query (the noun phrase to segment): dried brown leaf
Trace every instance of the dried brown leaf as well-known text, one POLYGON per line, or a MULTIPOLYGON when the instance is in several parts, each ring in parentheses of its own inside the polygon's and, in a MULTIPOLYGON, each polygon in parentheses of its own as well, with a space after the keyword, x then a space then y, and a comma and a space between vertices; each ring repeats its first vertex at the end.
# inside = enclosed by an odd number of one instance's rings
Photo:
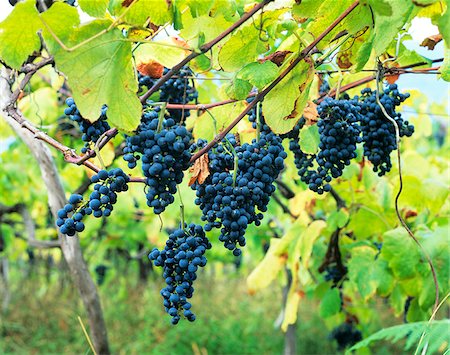
POLYGON ((149 62, 145 63, 140 63, 137 65, 137 69, 141 74, 149 76, 155 79, 159 78, 163 75, 164 67, 163 65, 155 61, 151 60, 149 62))
POLYGON ((202 154, 194 163, 194 164, 189 170, 192 174, 192 176, 189 181, 188 185, 190 186, 197 182, 200 184, 203 184, 210 174, 209 169, 209 161, 208 154, 202 154))
POLYGON ((313 102, 312 101, 308 101, 307 105, 304 110, 303 113, 303 117, 305 118, 307 126, 308 125, 312 125, 316 123, 317 123, 318 119, 317 105, 313 102))
POLYGON ((442 41, 442 36, 441 34, 437 34, 428 37, 424 39, 420 45, 420 46, 429 48, 427 49, 429 50, 434 50, 435 46, 441 41, 442 41))
POLYGON ((267 61, 271 61, 279 67, 281 66, 287 55, 291 54, 293 52, 291 51, 277 51, 259 60, 260 63, 263 63, 267 61))

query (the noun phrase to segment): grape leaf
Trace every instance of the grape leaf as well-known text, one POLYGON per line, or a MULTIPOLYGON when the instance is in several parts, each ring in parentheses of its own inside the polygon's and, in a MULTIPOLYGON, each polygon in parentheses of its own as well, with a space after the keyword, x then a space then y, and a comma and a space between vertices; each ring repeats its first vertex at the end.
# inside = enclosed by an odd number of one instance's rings
POLYGON ((450 50, 447 43, 445 43, 444 46, 444 60, 441 66, 440 70, 441 74, 440 75, 442 79, 448 82, 450 82, 450 50))
POLYGON ((8 65, 16 69, 19 69, 28 56, 40 48, 40 41, 36 33, 43 26, 37 15, 37 11, 35 7, 35 2, 31 0, 23 2, 17 3, 10 15, 4 21, 0 23, 0 58, 4 60, 8 65))
POLYGON ((263 111, 266 122, 275 133, 282 134, 290 131, 298 121, 309 99, 309 93, 314 75, 314 71, 307 62, 301 62, 267 94, 263 102, 263 111))
POLYGON ((269 49, 268 44, 261 41, 259 31, 254 26, 250 25, 239 30, 228 39, 222 47, 219 53, 219 63, 224 70, 232 72, 240 69, 248 63, 253 61, 261 54, 265 52, 269 49))
POLYGON ((248 81, 237 78, 235 78, 226 89, 226 93, 231 99, 242 100, 246 98, 252 88, 252 86, 248 81))
POLYGON ((447 9, 446 10, 438 20, 437 23, 438 23, 439 31, 442 35, 447 44, 447 46, 450 42, 450 12, 449 7, 450 5, 447 5, 447 9))
POLYGON ((416 269, 417 265, 420 261, 421 257, 417 246, 411 239, 403 228, 396 228, 398 229, 391 230, 383 234, 383 247, 380 256, 387 261, 395 276, 400 279, 406 279, 414 277, 418 274, 416 269))
POLYGON ((287 259, 286 255, 277 255, 275 252, 279 243, 282 241, 279 239, 272 238, 270 242, 270 247, 266 254, 264 258, 250 274, 247 279, 247 283, 249 290, 249 292, 253 294, 257 291, 267 287, 274 280, 285 264, 287 259))
POLYGON ((375 24, 374 29, 374 41, 373 46, 376 56, 380 56, 395 38, 412 13, 415 9, 413 3, 408 0, 390 0, 392 11, 392 15, 386 15, 379 13, 374 13, 375 24))
POLYGON ((145 63, 151 60, 157 61, 166 67, 170 68, 176 65, 188 55, 189 55, 190 51, 184 48, 178 47, 180 48, 174 47, 171 45, 176 45, 180 46, 180 42, 173 38, 168 38, 163 40, 150 43, 143 43, 136 49, 134 53, 137 63, 145 62, 145 63), (167 44, 171 46, 164 46, 167 44))
POLYGON ((317 125, 310 126, 305 126, 301 129, 300 134, 300 146, 302 151, 307 154, 315 154, 317 153, 320 141, 320 137, 317 125))
POLYGON ((349 277, 350 281, 356 285, 359 292, 364 299, 367 300, 374 295, 377 289, 379 281, 376 272, 376 263, 375 258, 377 251, 373 248, 366 246, 352 248, 351 258, 348 264, 349 277))
MULTIPOLYGON (((135 1, 129 5, 126 14, 121 18, 127 23, 133 25, 142 26, 150 17, 151 22, 156 25, 162 25, 172 20, 173 16, 171 2, 164 0, 159 0, 145 1, 135 1)), ((123 0, 110 0, 109 9, 112 14, 116 16, 121 16, 126 9, 123 0)))
POLYGON ((339 292, 340 291, 336 288, 332 288, 327 291, 321 301, 319 310, 320 316, 326 318, 331 316, 334 315, 340 311, 341 307, 341 300, 339 292))
MULTIPOLYGON (((56 65, 68 78, 68 82, 73 91, 73 96, 83 117, 92 121, 96 120, 103 104, 108 105, 108 120, 113 126, 126 131, 133 131, 140 122, 141 105, 137 96, 137 82, 135 78, 131 58, 131 43, 123 40, 122 31, 115 29, 102 35, 73 51, 68 52, 59 47, 54 53, 56 65)), ((110 21, 94 21, 78 29, 71 38, 69 45, 72 46, 98 33, 109 26, 110 21)))
POLYGON ((238 72, 237 77, 247 81, 254 86, 259 89, 261 89, 276 78, 278 74, 278 69, 277 65, 270 61, 266 61, 263 63, 254 62, 245 66, 238 72))
POLYGON ((90 0, 78 0, 78 3, 81 9, 86 13, 91 16, 96 17, 104 17, 109 3, 109 0, 98 0, 94 1, 90 0))

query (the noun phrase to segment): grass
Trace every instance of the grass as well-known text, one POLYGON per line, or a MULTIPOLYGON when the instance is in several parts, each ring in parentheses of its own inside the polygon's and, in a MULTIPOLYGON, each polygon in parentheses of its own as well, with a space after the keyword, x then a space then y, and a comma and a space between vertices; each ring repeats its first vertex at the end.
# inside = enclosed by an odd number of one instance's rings
MULTIPOLYGON (((281 298, 280 286, 275 284, 264 292, 251 296, 246 291, 244 279, 232 275, 228 277, 203 274, 197 282, 192 308, 198 319, 193 324, 183 320, 175 327, 169 323, 170 318, 164 311, 159 293, 162 284, 156 276, 145 285, 130 281, 123 277, 111 280, 100 288, 111 349, 114 354, 196 354, 282 354, 284 337, 280 329, 274 327, 274 321, 279 314, 281 298)), ((59 277, 53 278, 47 286, 44 278, 35 276, 19 280, 12 285, 13 293, 8 314, 0 320, 0 353, 33 354, 87 354, 91 352, 77 317, 81 317, 86 327, 88 323, 81 303, 75 290, 65 281, 62 287, 59 277)), ((316 305, 302 304, 297 332, 298 334, 298 354, 329 354, 336 353, 334 345, 327 339, 328 331, 323 322, 316 314, 316 305)))

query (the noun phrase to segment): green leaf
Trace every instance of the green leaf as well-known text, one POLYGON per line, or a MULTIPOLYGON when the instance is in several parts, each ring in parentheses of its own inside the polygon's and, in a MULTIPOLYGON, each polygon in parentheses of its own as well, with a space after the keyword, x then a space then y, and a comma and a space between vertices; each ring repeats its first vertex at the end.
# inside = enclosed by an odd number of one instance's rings
POLYGON ((341 307, 341 300, 339 292, 340 291, 336 288, 332 288, 327 291, 324 296, 320 304, 320 311, 319 309, 320 316, 326 318, 336 314, 340 311, 341 307))
POLYGON ((187 0, 184 5, 189 7, 190 12, 193 18, 200 16, 208 14, 214 2, 214 0, 187 0))
POLYGON ((386 15, 379 13, 374 13, 375 24, 374 29, 374 43, 373 45, 376 57, 377 56, 381 55, 389 45, 395 38, 410 16, 415 7, 410 0, 389 0, 389 3, 392 9, 392 14, 386 15))
POLYGON ((440 77, 444 80, 448 82, 450 82, 450 50, 447 43, 444 43, 444 60, 440 68, 440 73, 441 71, 440 77))
POLYGON ((417 274, 416 268, 421 258, 418 247, 403 228, 396 228, 383 234, 383 247, 381 251, 381 257, 387 261, 395 276, 401 279, 407 279, 415 277, 417 274))
POLYGON ((450 12, 449 5, 447 5, 447 9, 446 10, 438 20, 437 22, 438 24, 440 34, 442 34, 443 38, 446 42, 448 45, 450 42, 450 12))
POLYGON ((386 16, 391 16, 393 12, 392 13, 392 8, 390 4, 384 0, 368 0, 368 4, 370 5, 373 10, 373 11, 379 15, 386 16))
POLYGON ((376 293, 379 281, 376 274, 375 265, 376 263, 375 258, 377 251, 373 248, 366 246, 352 248, 351 258, 348 264, 349 278, 351 282, 355 283, 359 292, 364 299, 366 301, 376 293))
POLYGON ((377 341, 384 340, 388 340, 392 343, 396 343, 400 340, 407 338, 408 340, 405 346, 405 350, 413 349, 417 347, 416 353, 420 353, 424 346, 428 346, 427 353, 433 353, 439 349, 446 341, 447 345, 450 341, 450 332, 448 332, 450 325, 450 320, 444 319, 445 320, 433 321, 430 325, 428 321, 404 324, 403 324, 383 329, 369 336, 346 351, 346 354, 352 354, 353 351, 366 347, 377 341), (423 333, 425 335, 424 339, 420 342, 423 333))
POLYGON ((52 5, 51 8, 40 15, 43 22, 41 25, 44 31, 44 37, 46 42, 49 47, 52 47, 56 42, 54 38, 48 30, 47 25, 57 37, 64 42, 75 30, 75 29, 80 23, 78 12, 76 8, 65 3, 57 2, 52 5), (44 25, 44 21, 45 23, 47 26, 44 25))
POLYGON ((272 61, 267 61, 263 63, 255 62, 251 63, 245 66, 238 72, 237 76, 240 78, 249 82, 254 86, 259 89, 261 89, 272 81, 277 77, 278 73, 278 67, 272 61))
POLYGON ((329 229, 334 230, 338 228, 343 228, 347 223, 349 219, 349 212, 341 208, 337 211, 333 211, 327 218, 327 222, 329 229))
POLYGON ((307 103, 312 82, 314 76, 314 72, 307 62, 301 62, 268 93, 263 102, 263 111, 266 122, 275 133, 282 134, 291 131, 300 118, 307 103))
POLYGON ((320 136, 318 130, 318 125, 312 125, 310 126, 305 126, 301 129, 300 134, 300 138, 299 143, 302 151, 307 154, 316 154, 318 150, 320 141, 320 136))
MULTIPOLYGON (((131 25, 142 26, 149 18, 154 25, 162 25, 168 22, 172 21, 172 14, 173 14, 171 2, 164 0, 156 0, 148 1, 143 0, 139 1, 134 1, 129 7, 126 13, 122 18, 122 20, 131 25)), ((111 0, 109 6, 111 13, 116 16, 121 16, 127 9, 122 5, 124 0, 111 0)))
POLYGON ((109 3, 109 0, 98 0, 94 1, 90 0, 78 0, 78 3, 80 7, 84 12, 93 17, 104 17, 109 3))
POLYGON ((8 65, 18 70, 24 62, 34 51, 38 51, 40 47, 40 41, 37 35, 37 31, 43 26, 37 15, 38 14, 33 0, 17 3, 10 15, 4 21, 0 23, 0 58, 4 60, 8 65))
POLYGON ((219 63, 224 70, 227 71, 232 72, 240 69, 248 63, 254 61, 261 54, 267 51, 269 48, 267 43, 260 41, 259 32, 254 26, 250 25, 243 28, 234 33, 222 47, 219 53, 219 63))
MULTIPOLYGON (((60 48, 54 53, 57 67, 68 77, 68 81, 73 91, 73 96, 83 117, 92 121, 97 119, 104 103, 108 106, 108 120, 113 126, 126 131, 133 131, 140 122, 141 105, 137 96, 137 82, 135 78, 131 55, 131 43, 124 40, 121 30, 114 29, 90 41, 72 52, 68 52, 60 48)), ((106 21, 95 21, 79 28, 71 38, 70 47, 98 33, 109 26, 110 22, 106 21)))
POLYGON ((248 95, 252 88, 252 86, 248 81, 236 78, 235 78, 226 89, 226 92, 228 96, 232 99, 241 100, 245 99, 248 95))

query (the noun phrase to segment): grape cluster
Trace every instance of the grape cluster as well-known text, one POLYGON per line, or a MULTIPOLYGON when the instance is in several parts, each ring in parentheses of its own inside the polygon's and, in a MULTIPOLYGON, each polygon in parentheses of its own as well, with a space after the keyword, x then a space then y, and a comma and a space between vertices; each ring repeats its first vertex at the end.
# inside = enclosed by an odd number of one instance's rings
POLYGON ((177 229, 170 234, 164 249, 160 251, 156 248, 151 251, 148 258, 153 261, 155 266, 163 267, 163 276, 167 286, 161 290, 161 294, 164 299, 164 304, 166 312, 172 317, 171 324, 177 324, 183 315, 190 321, 194 321, 196 317, 191 310, 191 303, 187 300, 192 297, 194 291, 193 284, 197 277, 196 273, 199 267, 204 267, 208 261, 204 255, 206 250, 212 248, 201 225, 190 224, 185 228, 177 229))
POLYGON ((330 89, 331 89, 328 81, 326 80, 324 80, 321 84, 319 88, 319 96, 323 96, 329 93, 330 89))
MULTIPOLYGON (((364 154, 373 165, 373 171, 378 173, 381 176, 390 171, 392 167, 390 156, 391 152, 397 148, 395 129, 393 125, 385 116, 376 100, 376 91, 366 88, 361 91, 361 104, 360 102, 362 116, 360 124, 361 126, 364 154)), ((403 121, 401 114, 396 112, 395 108, 403 102, 409 97, 409 93, 401 94, 398 90, 397 85, 392 84, 380 94, 380 101, 389 115, 396 121, 399 128, 400 136, 411 136, 414 131, 414 126, 410 125, 408 121, 403 121)))
MULTIPOLYGON (((198 98, 198 93, 194 86, 191 87, 189 77, 193 75, 191 69, 187 67, 183 67, 175 76, 171 78, 162 85, 159 91, 160 95, 159 101, 174 104, 186 104, 195 100, 198 98)), ((168 111, 170 115, 177 123, 181 122, 190 115, 189 110, 173 109, 169 109, 168 111)), ((138 76, 139 85, 141 90, 147 89, 152 87, 157 80, 139 73, 138 76)), ((163 74, 166 74, 169 70, 168 68, 164 68, 163 74)))
POLYGON ((343 266, 343 268, 341 267, 337 267, 337 265, 330 265, 326 267, 324 277, 325 281, 329 281, 332 280, 334 285, 335 284, 336 284, 344 278, 347 273, 347 267, 343 266))
POLYGON ((177 190, 177 184, 181 183, 184 176, 184 172, 189 166, 189 162, 191 155, 189 149, 192 136, 185 126, 176 124, 175 120, 171 118, 163 119, 158 117, 157 110, 145 112, 142 117, 141 122, 134 136, 127 137, 124 159, 128 162, 129 167, 135 167, 139 154, 142 156, 142 171, 146 178, 146 188, 147 206, 154 208, 154 213, 159 214, 163 212, 167 206, 174 202, 174 195, 177 190))
POLYGON ((360 109, 357 98, 350 100, 338 100, 326 97, 318 107, 319 119, 318 124, 320 138, 319 149, 316 159, 318 166, 318 170, 308 174, 310 189, 320 194, 331 189, 329 183, 332 178, 336 178, 342 175, 344 167, 350 164, 350 160, 356 157, 356 144, 361 142, 359 122, 361 118, 360 109))
POLYGON ((60 229, 60 233, 72 236, 77 232, 82 232, 85 226, 82 220, 87 215, 92 215, 97 218, 104 216, 106 217, 110 215, 117 200, 117 192, 128 191, 128 183, 131 179, 121 169, 117 168, 109 171, 104 170, 100 170, 97 174, 92 176, 91 181, 94 185, 94 190, 90 195, 89 200, 85 202, 81 194, 74 194, 70 196, 68 204, 58 211, 56 224, 60 229))
POLYGON ((275 190, 274 181, 284 167, 284 160, 287 156, 281 143, 281 138, 272 133, 267 126, 262 128, 260 140, 238 146, 234 136, 228 135, 225 142, 215 146, 209 153, 210 175, 203 185, 196 183, 192 186, 196 191, 196 197, 195 203, 200 206, 203 213, 202 220, 206 221, 205 230, 209 231, 213 228, 221 228, 219 240, 223 242, 226 248, 232 251, 235 256, 239 256, 242 252, 238 247, 246 244, 244 235, 248 225, 252 223, 259 225, 265 211, 271 195, 275 190))
POLYGON ((105 104, 102 108, 100 117, 93 123, 83 118, 80 113, 73 99, 69 97, 65 100, 68 107, 64 110, 65 115, 69 116, 71 120, 75 121, 79 124, 80 130, 82 133, 82 139, 85 143, 85 146, 81 150, 82 153, 86 153, 90 147, 92 143, 96 143, 99 138, 107 131, 111 128, 108 123, 106 114, 107 110, 107 106, 105 104))
POLYGON ((362 340, 362 335, 360 331, 354 327, 354 324, 345 322, 333 329, 330 335, 330 338, 336 340, 339 350, 343 350, 347 347, 351 346, 362 340))

